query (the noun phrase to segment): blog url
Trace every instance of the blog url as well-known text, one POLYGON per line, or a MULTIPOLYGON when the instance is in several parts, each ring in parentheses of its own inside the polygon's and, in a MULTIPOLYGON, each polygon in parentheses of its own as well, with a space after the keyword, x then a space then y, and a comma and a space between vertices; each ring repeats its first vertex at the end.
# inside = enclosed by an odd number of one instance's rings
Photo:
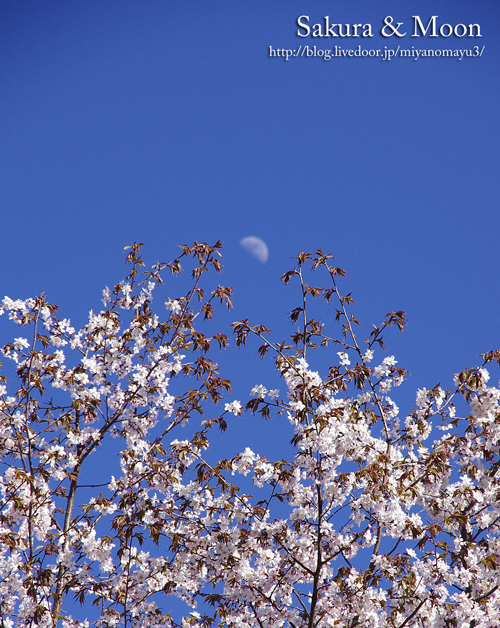
POLYGON ((477 58, 482 56, 485 46, 475 46, 465 49, 432 49, 404 48, 400 46, 396 48, 385 47, 381 48, 364 48, 360 46, 350 49, 339 46, 323 49, 316 46, 305 45, 294 49, 274 48, 269 45, 268 56, 281 58, 286 61, 299 57, 312 58, 320 58, 326 61, 333 59, 345 57, 364 58, 377 58, 383 61, 389 61, 396 58, 409 58, 415 61, 421 58, 436 57, 441 58, 451 58, 460 61, 466 58, 477 58))

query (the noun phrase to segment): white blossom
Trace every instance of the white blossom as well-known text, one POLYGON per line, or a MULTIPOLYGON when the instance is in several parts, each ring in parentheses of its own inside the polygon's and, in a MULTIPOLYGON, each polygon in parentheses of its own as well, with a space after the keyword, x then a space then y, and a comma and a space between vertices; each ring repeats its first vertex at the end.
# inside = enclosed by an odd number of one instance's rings
POLYGON ((257 385, 252 388, 250 395, 257 398, 264 399, 269 390, 262 385, 257 385))
POLYGON ((340 360, 340 365, 344 366, 348 366, 351 364, 348 354, 345 352, 338 352, 337 355, 339 356, 340 360))
MULTIPOLYGON (((287 402, 251 403, 244 423, 256 445, 236 447, 241 435, 227 425, 217 404, 228 396, 230 383, 209 356, 211 343, 225 347, 224 335, 204 336, 200 315, 225 294, 219 286, 193 292, 153 309, 153 293, 160 280, 161 264, 142 276, 136 272, 103 292, 104 311, 89 312, 87 323, 77 330, 42 297, 23 300, 4 297, 0 311, 24 331, 2 347, 2 356, 12 361, 0 386, 0 616, 5 626, 53 628, 56 615, 64 628, 124 628, 206 628, 208 615, 229 628, 335 627, 355 623, 360 626, 442 628, 448 624, 492 628, 499 624, 500 478, 497 467, 500 450, 500 388, 487 385, 497 353, 488 354, 483 365, 456 375, 453 391, 430 383, 416 391, 416 408, 407 408, 404 394, 392 399, 387 392, 404 381, 393 355, 372 369, 340 371, 334 353, 331 368, 314 350, 320 342, 268 342, 288 392, 287 402), (172 595, 183 603, 178 619, 169 616, 172 595), (75 597, 83 603, 75 620, 68 612, 75 597), (185 310, 181 327, 171 315, 185 310)), ((243 322, 233 325, 241 345, 250 333, 262 337, 267 329, 243 322)), ((278 401, 280 392, 257 383, 250 392, 253 399, 278 401)), ((209 263, 204 245, 182 251, 185 258, 209 263)), ((224 412, 241 415, 243 405, 237 400, 224 403, 224 412)), ((347 350, 337 353, 341 367, 351 365, 347 350)), ((358 347, 353 336, 334 340, 344 346, 358 347)), ((370 348, 362 357, 363 364, 374 359, 370 348)), ((319 272, 325 261, 320 255, 314 268, 319 272)), ((330 280, 338 271, 323 268, 330 280)), ((177 259, 170 267, 176 273, 180 268, 177 259)))
POLYGON ((179 314, 181 311, 181 307, 180 303, 176 300, 172 300, 168 299, 166 303, 166 309, 171 311, 174 314, 179 314))
POLYGON ((367 349, 364 354, 363 357, 364 362, 368 362, 368 364, 372 360, 374 355, 374 351, 370 349, 367 349))
POLYGON ((228 412, 232 413, 236 415, 240 415, 241 413, 242 406, 240 402, 236 400, 233 401, 233 402, 225 404, 225 411, 228 412))

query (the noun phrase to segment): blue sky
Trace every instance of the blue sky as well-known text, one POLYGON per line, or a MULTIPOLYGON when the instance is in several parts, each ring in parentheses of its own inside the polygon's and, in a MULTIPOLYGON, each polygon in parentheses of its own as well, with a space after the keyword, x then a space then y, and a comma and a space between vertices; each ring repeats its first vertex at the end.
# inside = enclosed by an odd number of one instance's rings
MULTIPOLYGON (((405 309, 410 323, 404 335, 391 334, 387 347, 413 375, 406 389, 412 404, 417 386, 451 383, 451 373, 478 363, 477 354, 499 346, 499 81, 499 4, 493 1, 246 0, 48 1, 4 0, 0 6, 0 201, 3 238, 0 253, 2 293, 19 299, 43 292, 77 323, 82 323, 89 309, 99 307, 103 285, 118 282, 125 274, 123 247, 135 240, 145 242, 148 261, 171 260, 178 244, 223 239, 226 265, 223 281, 236 289, 234 319, 248 316, 277 330, 279 338, 286 334, 285 314, 296 305, 294 289, 279 286, 279 276, 291 266, 291 256, 320 247, 334 254, 350 276, 345 284, 358 305, 355 313, 367 324, 380 321, 388 310, 405 309), (269 58, 268 47, 294 49, 305 44, 328 48, 336 44, 346 47, 468 48, 485 45, 481 58, 362 59, 269 58), (298 38, 296 19, 307 14, 313 24, 330 15, 330 22, 372 24, 373 38, 298 38), (480 23, 482 38, 410 38, 413 14, 425 21, 437 14, 439 24, 480 23), (239 246, 240 239, 249 235, 261 236, 269 245, 269 261, 262 265, 239 246), (387 15, 410 31, 404 38, 382 38, 379 32, 387 15)), ((243 387, 246 391, 262 378, 252 372, 243 387)), ((2 323, 4 342, 16 331, 2 323)), ((237 374, 239 356, 227 360, 237 374)))

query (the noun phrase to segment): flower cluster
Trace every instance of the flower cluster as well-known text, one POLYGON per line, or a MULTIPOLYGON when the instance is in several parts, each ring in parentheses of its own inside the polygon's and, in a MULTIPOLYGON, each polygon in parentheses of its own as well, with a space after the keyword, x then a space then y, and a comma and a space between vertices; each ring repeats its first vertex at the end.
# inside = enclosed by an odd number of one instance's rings
POLYGON ((0 383, 0 623, 5 627, 124 628, 256 628, 457 627, 492 628, 500 623, 500 389, 488 385, 491 367, 500 361, 500 352, 485 353, 481 366, 456 374, 452 390, 439 386, 417 390, 415 406, 405 417, 388 392, 403 382, 406 373, 392 355, 370 367, 388 326, 404 327, 404 313, 392 311, 362 344, 355 333, 359 324, 348 309, 353 301, 339 292, 338 283, 344 272, 319 250, 315 256, 302 254, 284 280, 299 279, 303 304, 291 313, 292 323, 303 322, 287 341, 274 342, 267 327, 235 322, 236 345, 244 345, 249 337, 261 339, 260 356, 271 351, 288 395, 258 383, 251 390, 245 420, 253 413, 278 421, 294 452, 286 459, 269 460, 248 447, 224 460, 209 450, 213 426, 225 430, 232 415, 243 416, 242 403, 226 399, 231 386, 208 356, 212 346, 226 347, 225 334, 202 334, 200 321, 212 318, 215 300, 231 305, 229 289, 218 286, 206 294, 200 283, 207 268, 220 269, 218 248, 196 243, 170 264, 155 265, 140 281, 140 244, 128 249, 132 271, 126 279, 103 292, 104 308, 77 331, 42 297, 23 301, 4 298, 0 311, 24 329, 1 351, 18 384, 16 390, 3 374, 0 383), (152 308, 165 269, 176 275, 185 259, 195 259, 191 288, 182 297, 162 297, 158 315, 152 308), (332 337, 318 320, 307 318, 306 302, 320 298, 336 301, 340 338, 332 337), (341 349, 325 373, 313 350, 332 344, 341 349), (312 272, 326 272, 327 288, 312 287, 304 279, 310 264, 312 272), (67 602, 75 597, 82 605, 79 613, 70 614, 67 602))
MULTIPOLYGON (((41 297, 22 301, 3 298, 1 312, 27 331, 2 347, 2 355, 13 364, 19 387, 11 392, 3 375, 0 382, 0 456, 3 468, 0 478, 0 615, 4 626, 56 626, 60 618, 65 626, 88 626, 88 620, 73 620, 65 610, 65 599, 76 596, 82 603, 82 613, 87 613, 86 605, 99 604, 98 626, 169 624, 150 596, 170 588, 178 595, 192 592, 192 576, 170 568, 175 551, 167 551, 163 558, 138 549, 146 536, 156 542, 176 527, 170 513, 176 502, 171 490, 206 440, 207 425, 193 436, 189 454, 164 440, 173 430, 187 423, 192 414, 203 412, 206 398, 217 403, 229 388, 229 382, 221 379, 207 354, 213 342, 222 347, 228 343, 224 335, 204 336, 193 324, 199 313, 211 313, 215 298, 230 306, 230 290, 219 286, 206 296, 200 284, 203 271, 211 267, 220 270, 218 245, 197 244, 184 248, 181 256, 169 264, 157 264, 140 281, 140 244, 131 247, 127 259, 133 272, 113 289, 106 288, 102 296, 106 309, 89 315, 88 321, 79 331, 55 315, 57 308, 41 297), (161 271, 181 272, 181 258, 195 258, 194 285, 181 300, 166 298, 167 318, 163 319, 152 310, 153 296, 162 282, 161 271), (96 477, 100 452, 105 449, 113 451, 109 464, 101 468, 104 475, 113 469, 118 478, 96 477), (186 377, 187 387, 178 394, 171 391, 171 378, 186 377), (93 486, 108 487, 106 492, 89 492, 93 486)), ((221 416, 211 423, 225 425, 221 416)), ((238 410, 237 402, 232 402, 231 411, 238 410)))

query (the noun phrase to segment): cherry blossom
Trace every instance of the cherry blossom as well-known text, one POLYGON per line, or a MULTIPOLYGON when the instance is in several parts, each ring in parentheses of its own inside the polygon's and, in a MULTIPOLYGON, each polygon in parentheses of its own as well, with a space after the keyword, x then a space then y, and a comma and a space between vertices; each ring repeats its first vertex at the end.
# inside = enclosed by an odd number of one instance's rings
MULTIPOLYGON (((267 327, 244 320, 233 323, 234 343, 239 347, 257 340, 257 354, 273 361, 286 394, 270 383, 247 382, 251 400, 245 405, 230 396, 231 385, 209 356, 231 344, 226 334, 203 325, 214 317, 216 303, 231 307, 231 290, 211 282, 209 270, 220 271, 220 244, 183 246, 177 259, 145 269, 139 242, 127 248, 128 277, 103 291, 103 310, 89 313, 87 324, 76 330, 44 296, 23 300, 4 297, 0 312, 23 330, 0 348, 5 362, 0 381, 0 626, 47 627, 263 628, 447 627, 492 628, 500 624, 500 389, 489 385, 500 351, 483 354, 481 363, 452 376, 452 388, 427 384, 410 397, 415 406, 402 411, 404 399, 393 392, 407 377, 394 356, 382 356, 388 328, 404 329, 405 313, 391 312, 361 341, 362 327, 352 313, 353 298, 339 289, 345 273, 329 255, 301 253, 283 281, 297 284, 300 306, 289 314, 293 329, 287 339, 276 338, 267 327), (249 447, 222 459, 226 434, 214 436, 253 418, 253 414, 277 422, 286 442, 290 441, 290 456, 270 459, 249 447), (173 278, 191 264, 191 283, 180 285, 173 278), (309 318, 310 302, 326 307, 324 318, 309 318), (321 351, 328 357, 333 344, 331 366, 325 369, 321 351)), ((258 424, 265 439, 267 423, 258 424)))

